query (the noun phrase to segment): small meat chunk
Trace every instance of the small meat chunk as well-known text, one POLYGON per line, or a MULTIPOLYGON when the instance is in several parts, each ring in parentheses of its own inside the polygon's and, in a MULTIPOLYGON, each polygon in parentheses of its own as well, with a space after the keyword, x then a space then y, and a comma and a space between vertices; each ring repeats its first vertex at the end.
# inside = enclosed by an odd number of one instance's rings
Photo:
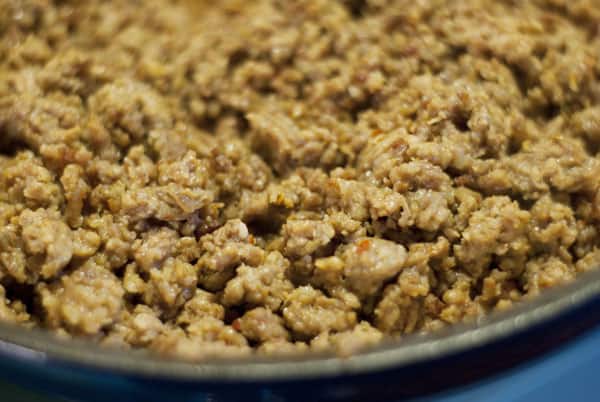
POLYGON ((174 312, 193 296, 197 282, 197 275, 195 267, 187 263, 174 258, 170 258, 159 268, 154 268, 149 271, 149 279, 144 296, 144 299, 148 305, 162 307, 166 313, 174 312))
POLYGON ((225 317, 225 308, 220 303, 219 305, 217 296, 201 289, 196 289, 194 296, 189 300, 185 304, 182 311, 177 318, 177 324, 190 324, 205 317, 213 317, 222 321, 225 317))
POLYGON ((501 257, 507 256, 505 269, 520 272, 523 268, 523 264, 530 247, 527 237, 527 231, 530 213, 519 208, 518 204, 507 197, 500 196, 487 198, 483 201, 479 210, 473 213, 469 220, 469 225, 462 234, 461 244, 454 246, 454 252, 457 259, 467 271, 476 277, 481 276, 490 263, 493 255, 500 257, 500 264, 503 265, 501 257))
POLYGON ((473 280, 467 276, 458 273, 457 277, 451 287, 444 292, 441 298, 445 305, 438 314, 440 318, 447 323, 455 324, 465 320, 471 320, 484 313, 483 306, 473 300, 472 296, 473 288, 473 280))
POLYGON ((6 291, 4 287, 0 284, 0 321, 8 323, 15 323, 26 324, 30 323, 30 319, 31 317, 28 313, 25 304, 19 300, 9 300, 6 295, 6 291))
POLYGON ((249 340, 262 343, 264 342, 280 340, 289 340, 289 334, 284 325, 283 319, 266 308, 259 307, 248 311, 233 324, 234 328, 239 327, 239 331, 249 340))
POLYGON ((384 290, 382 298, 378 303, 374 311, 375 325, 381 331, 387 333, 398 333, 400 334, 411 333, 418 329, 422 324, 424 306, 424 298, 419 296, 417 297, 412 297, 405 293, 400 285, 396 284, 392 284, 387 286, 384 290))
POLYGON ((197 263, 199 278, 199 283, 207 289, 212 291, 221 290, 226 285, 227 281, 235 275, 235 269, 241 264, 245 264, 251 266, 256 266, 262 262, 264 257, 264 251, 253 244, 253 238, 250 234, 246 225, 239 220, 231 220, 213 233, 203 236, 200 240, 200 244, 204 253, 197 263))
POLYGON ((591 251, 578 260, 576 264, 576 268, 577 272, 586 272, 600 267, 600 249, 595 248, 595 249, 591 251))
POLYGON ((334 166, 342 160, 338 147, 336 135, 325 127, 300 128, 297 123, 276 107, 269 107, 264 110, 248 113, 247 118, 251 127, 251 133, 250 137, 253 148, 264 155, 270 164, 280 173, 284 173, 297 166, 318 166, 329 167, 334 166))
POLYGON ((546 195, 539 199, 535 204, 531 210, 531 223, 532 227, 529 233, 529 236, 535 248, 543 251, 551 250, 556 253, 560 248, 565 249, 569 248, 576 240, 577 236, 577 231, 575 219, 572 209, 565 205, 559 202, 553 201, 550 196, 546 195))
POLYGON ((291 329, 297 337, 308 338, 314 337, 325 331, 343 331, 353 327, 357 321, 357 316, 355 312, 339 300, 328 297, 318 290, 310 286, 303 286, 295 289, 289 296, 285 302, 283 310, 283 317, 287 327, 291 329))
POLYGON ((281 357, 285 356, 294 357, 299 357, 310 351, 308 343, 298 341, 294 342, 287 341, 283 339, 276 339, 276 340, 264 342, 256 349, 257 353, 261 355, 281 357))
POLYGON ((113 269, 119 268, 123 266, 132 259, 132 246, 137 236, 135 232, 129 229, 128 221, 124 218, 112 215, 107 213, 102 215, 91 215, 84 220, 84 227, 95 232, 99 235, 102 242, 102 252, 107 257, 109 265, 113 269))
POLYGON ((575 276, 575 270, 572 264, 563 261, 556 257, 544 258, 543 257, 527 262, 526 269, 524 274, 525 280, 524 288, 528 294, 535 295, 544 289, 566 283, 572 281, 575 276))
POLYGON ((70 274, 64 276, 48 285, 41 283, 37 288, 41 306, 45 314, 46 325, 54 329, 67 328, 71 331, 84 335, 95 335, 102 329, 115 323, 119 318, 123 305, 124 290, 119 279, 109 270, 105 268, 106 263, 100 256, 89 260, 70 274))
POLYGON ((125 311, 122 315, 122 319, 113 326, 108 332, 107 336, 102 339, 102 344, 111 346, 126 347, 129 345, 136 347, 147 347, 152 341, 163 333, 168 331, 168 327, 160 320, 155 311, 145 305, 136 305, 132 312, 125 311))
POLYGON ((141 188, 134 188, 125 192, 122 196, 121 201, 122 213, 134 221, 139 221, 152 218, 162 221, 184 221, 188 219, 195 213, 209 206, 214 199, 214 195, 211 191, 200 188, 188 188, 171 183, 163 186, 152 186, 141 188))
POLYGON ((573 127, 574 133, 586 139, 591 145, 596 146, 600 144, 600 107, 596 106, 587 108, 575 114, 572 118, 571 124, 573 127))
POLYGON ((188 326, 185 331, 178 329, 173 329, 158 336, 151 344, 150 348, 160 353, 184 359, 198 361, 213 358, 237 358, 249 355, 251 351, 245 338, 231 327, 226 325, 220 320, 213 317, 206 317, 188 326))
POLYGON ((323 333, 316 337, 311 342, 311 347, 315 350, 320 350, 325 351, 334 350, 336 354, 342 357, 348 357, 370 347, 374 346, 380 342, 383 338, 382 332, 372 327, 367 321, 362 321, 352 329, 334 334, 327 332, 323 333))
POLYGON ((81 214, 90 191, 90 187, 87 183, 84 175, 84 171, 81 166, 74 164, 68 164, 65 168, 61 177, 60 181, 64 190, 64 195, 67 202, 65 209, 65 216, 67 221, 71 227, 80 227, 83 221, 81 214))
POLYGON ((332 225, 327 222, 312 220, 289 219, 283 227, 282 232, 285 243, 284 249, 285 255, 291 258, 297 258, 312 254, 322 247, 328 244, 335 235, 335 231, 332 225))
POLYGON ((74 249, 73 235, 70 229, 59 217, 58 212, 39 209, 36 211, 26 210, 19 216, 19 222, 24 250, 27 254, 27 268, 29 272, 32 272, 34 277, 40 276, 45 279, 50 279, 55 277, 68 265, 72 258, 74 249))
POLYGON ((506 272, 495 269, 490 272, 490 274, 483 279, 481 295, 477 298, 477 302, 483 304, 489 308, 493 308, 504 309, 510 306, 522 297, 522 293, 519 289, 518 283, 509 277, 511 276, 506 272))
POLYGON ((450 222, 452 214, 448 206, 448 201, 446 195, 442 193, 429 190, 420 190, 411 193, 407 196, 410 207, 411 215, 411 223, 416 227, 423 230, 433 232, 437 231, 441 229, 450 222))
POLYGON ((345 282, 350 290, 363 298, 374 295, 383 285, 387 281, 395 277, 402 269, 406 260, 407 255, 406 250, 402 245, 386 240, 375 238, 359 238, 349 245, 342 247, 339 253, 340 257, 344 263, 343 274, 345 278, 345 282))
POLYGON ((152 130, 168 128, 173 124, 172 116, 168 112, 169 108, 165 107, 164 100, 152 88, 138 81, 130 79, 121 79, 100 88, 89 100, 90 110, 99 117, 106 129, 111 133, 112 141, 122 149, 142 140, 152 130))
POLYGON ((55 175, 45 167, 40 159, 34 156, 32 152, 27 151, 18 153, 15 158, 2 165, 2 174, 0 177, 0 190, 4 194, 2 198, 7 198, 12 204, 21 204, 28 208, 34 209, 45 208, 56 208, 61 206, 63 202, 63 195, 60 186, 55 181, 55 175))
POLYGON ((146 306, 138 305, 134 311, 131 318, 129 327, 131 331, 129 335, 126 339, 128 343, 138 346, 147 346, 162 333, 168 330, 161 320, 157 316, 153 310, 146 306))
POLYGON ((339 210, 354 220, 363 221, 370 218, 375 221, 383 219, 394 221, 394 227, 405 227, 414 224, 414 219, 411 220, 410 206, 405 196, 393 190, 386 187, 380 187, 355 180, 350 180, 339 178, 332 178, 328 184, 327 199, 329 208, 335 210, 339 210))
POLYGON ((173 230, 166 228, 162 228, 157 230, 151 231, 144 234, 143 238, 137 241, 133 245, 135 261, 142 271, 149 271, 154 268, 159 268, 167 258, 172 256, 176 246, 178 238, 178 234, 173 230))
POLYGON ((256 306, 262 306, 274 311, 278 310, 295 287, 286 276, 286 271, 290 265, 289 261, 282 256, 279 252, 273 252, 268 254, 264 262, 256 267, 245 265, 240 266, 237 270, 236 276, 227 283, 223 295, 223 303, 228 306, 235 306, 245 304, 256 306))

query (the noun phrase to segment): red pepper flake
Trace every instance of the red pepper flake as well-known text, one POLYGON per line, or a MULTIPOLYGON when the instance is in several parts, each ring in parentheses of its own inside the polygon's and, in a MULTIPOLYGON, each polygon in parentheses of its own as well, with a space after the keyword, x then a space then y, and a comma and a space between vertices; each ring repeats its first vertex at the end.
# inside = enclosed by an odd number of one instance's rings
POLYGON ((241 324, 239 319, 235 319, 232 323, 232 328, 237 331, 239 332, 241 329, 241 324))
POLYGON ((369 250, 371 243, 371 241, 367 239, 360 241, 357 245, 357 253, 360 254, 361 254, 369 250))
POLYGON ((379 129, 375 129, 371 132, 371 136, 374 137, 382 134, 383 132, 383 130, 379 129))

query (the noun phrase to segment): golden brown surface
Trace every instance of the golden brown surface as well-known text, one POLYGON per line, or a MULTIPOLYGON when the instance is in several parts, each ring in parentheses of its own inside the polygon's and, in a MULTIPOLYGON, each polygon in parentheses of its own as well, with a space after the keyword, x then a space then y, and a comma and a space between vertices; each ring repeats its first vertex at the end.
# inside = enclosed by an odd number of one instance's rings
POLYGON ((108 1, 0 0, 0 319, 111 345, 142 348, 192 359, 259 354, 285 354, 332 349, 345 356, 390 336, 434 330, 500 309, 572 279, 600 263, 598 224, 600 217, 600 35, 600 2, 593 0, 469 1, 355 0, 231 0, 181 3, 166 0, 108 1))

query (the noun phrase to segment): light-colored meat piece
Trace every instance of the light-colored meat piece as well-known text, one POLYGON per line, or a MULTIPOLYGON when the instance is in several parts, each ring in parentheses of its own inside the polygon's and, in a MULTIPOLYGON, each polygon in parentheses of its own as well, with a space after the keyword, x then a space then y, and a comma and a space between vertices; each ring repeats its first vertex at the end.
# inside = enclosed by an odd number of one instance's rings
POLYGON ((305 337, 313 337, 325 331, 343 331, 352 327, 356 324, 357 318, 357 314, 339 300, 328 297, 320 291, 309 286, 303 286, 295 289, 286 300, 283 310, 283 317, 287 327, 291 329, 296 336, 305 337))
POLYGON ((249 340, 264 343, 264 342, 280 340, 289 340, 290 336, 284 325, 283 319, 266 308, 259 307, 248 311, 232 325, 235 327, 239 327, 239 331, 249 340))
POLYGON ((213 233, 203 236, 200 240, 200 245, 204 253, 198 261, 196 265, 198 269, 199 283, 207 289, 213 291, 223 289, 228 281, 235 275, 235 270, 239 265, 244 264, 251 266, 256 266, 262 262, 264 257, 264 251, 253 244, 253 236, 249 233, 246 225, 239 220, 231 220, 213 233))
POLYGON ((71 273, 49 284, 41 283, 37 288, 37 292, 40 298, 41 305, 45 313, 45 322, 50 328, 59 329, 64 327, 75 333, 86 335, 95 335, 102 329, 116 322, 123 307, 123 299, 124 291, 118 278, 108 270, 103 267, 105 261, 91 259, 71 273))
POLYGON ((289 261, 284 258, 279 252, 273 252, 268 254, 263 263, 256 267, 245 265, 240 266, 237 270, 236 276, 228 282, 224 290, 223 297, 223 303, 227 306, 232 306, 246 304, 256 306, 263 306, 273 311, 277 311, 288 297, 290 293, 294 290, 294 286, 286 276, 286 271, 289 266, 289 261))

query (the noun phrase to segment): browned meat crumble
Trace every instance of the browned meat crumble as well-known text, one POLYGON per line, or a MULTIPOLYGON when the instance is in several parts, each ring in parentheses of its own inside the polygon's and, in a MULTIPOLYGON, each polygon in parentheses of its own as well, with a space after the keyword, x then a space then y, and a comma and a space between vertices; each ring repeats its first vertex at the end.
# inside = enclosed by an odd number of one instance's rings
POLYGON ((388 337, 433 330, 507 308, 550 287, 567 282, 600 264, 600 2, 593 0, 337 0, 235 0, 178 2, 174 0, 100 1, 0 0, 0 319, 114 346, 142 348, 190 359, 331 350, 345 356, 388 337))

